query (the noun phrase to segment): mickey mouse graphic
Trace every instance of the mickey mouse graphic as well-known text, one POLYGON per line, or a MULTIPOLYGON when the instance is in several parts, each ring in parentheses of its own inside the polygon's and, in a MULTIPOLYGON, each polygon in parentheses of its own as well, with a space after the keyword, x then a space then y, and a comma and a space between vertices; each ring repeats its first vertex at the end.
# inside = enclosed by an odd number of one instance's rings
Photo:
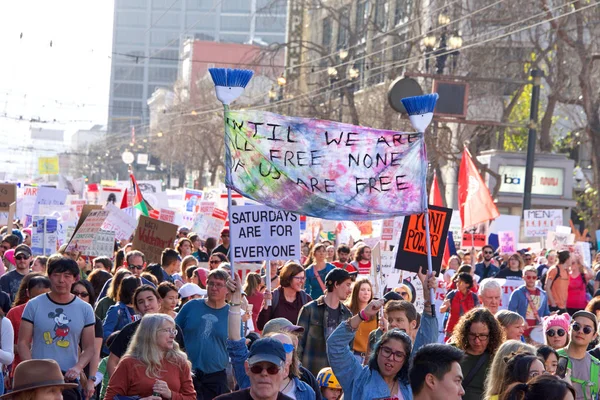
POLYGON ((50 312, 48 315, 49 318, 53 319, 55 323, 54 328, 54 335, 50 332, 44 332, 44 339, 46 344, 49 345, 53 344, 56 339, 56 345, 60 347, 65 348, 69 347, 70 343, 66 338, 68 336, 70 329, 68 325, 71 321, 64 312, 62 308, 57 308, 54 312, 50 312))

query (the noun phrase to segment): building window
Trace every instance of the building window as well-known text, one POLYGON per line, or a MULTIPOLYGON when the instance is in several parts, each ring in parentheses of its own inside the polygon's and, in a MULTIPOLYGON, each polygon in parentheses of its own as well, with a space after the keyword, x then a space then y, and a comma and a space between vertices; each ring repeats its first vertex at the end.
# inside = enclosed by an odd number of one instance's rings
POLYGON ((214 11, 215 6, 214 1, 215 0, 187 0, 186 5, 186 10, 191 11, 214 11))
POLYGON ((246 13, 250 13, 251 9, 251 1, 245 0, 222 0, 222 12, 233 12, 246 13))
POLYGON ((248 14, 248 16, 221 16, 221 31, 246 32, 250 32, 250 26, 251 18, 248 14))
POLYGON ((374 20, 377 30, 382 31, 386 31, 387 19, 387 0, 375 0, 375 10, 374 20))
POLYGON ((141 98, 143 95, 143 86, 140 84, 127 83, 123 83, 115 82, 113 85, 113 93, 114 97, 129 98, 141 98))
POLYGON ((366 12, 367 14, 367 5, 366 1, 361 1, 357 4, 356 11, 356 30, 357 34, 361 34, 365 26, 365 22, 367 17, 366 12))
POLYGON ((181 25, 180 20, 180 13, 176 12, 170 12, 163 14, 165 12, 154 12, 152 18, 152 26, 158 28, 170 28, 179 29, 180 25, 181 25))
POLYGON ((256 26, 255 28, 256 32, 285 32, 286 28, 285 23, 286 25, 286 19, 284 16, 283 18, 268 16, 256 16, 256 26))
POLYGON ((322 20, 322 46, 328 51, 330 48, 332 40, 332 21, 331 17, 327 17, 322 20))
POLYGON ((130 66, 115 66, 114 68, 113 79, 116 80, 134 80, 134 81, 143 79, 144 71, 143 66, 134 66, 128 65, 130 66))
POLYGON ((147 1, 145 0, 117 0, 115 5, 117 9, 145 9, 146 7, 147 1))
POLYGON ((179 39, 178 32, 170 31, 152 31, 150 41, 151 45, 158 46, 164 46, 169 45, 173 43, 178 43, 179 39))
POLYGON ((396 0, 394 24, 397 25, 406 23, 410 18, 412 12, 412 8, 413 4, 412 1, 400 0, 396 0))
POLYGON ((150 67, 149 70, 149 81, 168 82, 174 82, 177 77, 178 69, 173 67, 150 67))
POLYGON ((141 30, 129 29, 118 29, 115 33, 115 44, 145 45, 145 40, 146 36, 145 31, 141 30))
POLYGON ((200 30, 208 30, 215 29, 216 21, 215 14, 186 14, 186 28, 193 31, 200 30))
POLYGON ((350 22, 349 16, 350 9, 347 5, 346 7, 342 8, 340 12, 340 20, 338 24, 339 27, 338 32, 337 45, 337 49, 346 48, 348 47, 349 26, 350 22))
POLYGON ((220 37, 220 42, 239 43, 244 43, 248 41, 249 37, 249 33, 241 33, 239 34, 230 33, 226 34, 221 34, 220 37))
POLYGON ((119 11, 115 17, 115 23, 117 27, 132 28, 142 28, 146 26, 146 16, 143 12, 129 11, 119 11))

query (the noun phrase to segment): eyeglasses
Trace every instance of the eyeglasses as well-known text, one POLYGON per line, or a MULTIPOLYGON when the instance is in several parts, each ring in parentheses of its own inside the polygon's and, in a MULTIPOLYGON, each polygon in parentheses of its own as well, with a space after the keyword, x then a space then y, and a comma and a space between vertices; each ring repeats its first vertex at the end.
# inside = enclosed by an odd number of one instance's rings
POLYGON ((395 352, 390 348, 386 346, 382 346, 381 349, 381 354, 386 358, 390 358, 391 355, 395 361, 401 361, 405 359, 406 355, 406 354, 400 351, 395 352))
POLYGON ((161 328, 163 329, 158 329, 159 332, 166 332, 173 336, 177 336, 178 332, 179 331, 175 328, 161 328))
POLYGON ((287 354, 292 353, 294 349, 294 345, 292 344, 285 344, 284 342, 283 347, 284 349, 287 354))
POLYGON ((295 279, 299 281, 305 281, 306 279, 306 277, 304 276, 298 277, 300 276, 294 276, 293 279, 295 279))
POLYGON ((221 235, 222 239, 223 238, 227 237, 228 239, 229 235, 221 235))
POLYGON ((129 265, 129 269, 133 270, 136 269, 141 271, 142 269, 143 271, 144 266, 142 265, 137 265, 139 266, 133 265, 129 265))
POLYGON ((549 337, 553 337, 557 334, 560 338, 561 337, 565 336, 566 332, 564 329, 556 329, 558 330, 548 329, 550 330, 546 331, 546 335, 549 337))
POLYGON ((18 260, 26 260, 30 258, 29 256, 23 255, 19 254, 21 255, 16 256, 15 259, 18 260))
POLYGON ((211 260, 210 259, 209 264, 219 264, 222 262, 219 260, 211 260))
POLYGON ((260 365, 254 365, 250 367, 250 371, 254 374, 262 374, 263 370, 266 370, 269 375, 275 375, 279 373, 280 369, 277 365, 272 365, 266 368, 260 365))
POLYGON ((484 254, 493 254, 493 251, 484 251, 484 254))
POLYGON ((527 280, 536 280, 537 278, 537 276, 527 276, 527 274, 524 278, 527 280))
POLYGON ((544 375, 549 374, 545 371, 532 371, 528 373, 529 377, 530 378, 534 378, 541 375, 544 375))
POLYGON ((218 283, 212 282, 208 282, 207 285, 209 287, 213 287, 218 289, 222 289, 222 288, 226 287, 226 285, 218 283))
POLYGON ((487 341, 489 338, 489 334, 480 334, 468 333, 469 338, 473 340, 478 340, 482 342, 487 341))
POLYGON ((593 332, 594 331, 592 327, 588 326, 583 326, 576 322, 572 324, 572 329, 576 332, 578 332, 582 330, 583 328, 583 333, 587 335, 593 332))
POLYGON ((84 292, 72 291, 71 293, 79 297, 81 297, 85 298, 89 297, 89 293, 88 292, 84 292))

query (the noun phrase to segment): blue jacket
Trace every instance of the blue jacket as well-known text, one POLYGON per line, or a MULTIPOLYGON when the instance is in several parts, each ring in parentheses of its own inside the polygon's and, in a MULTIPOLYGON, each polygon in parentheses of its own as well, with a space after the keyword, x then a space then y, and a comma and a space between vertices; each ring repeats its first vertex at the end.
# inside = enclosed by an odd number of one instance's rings
POLYGON ((488 269, 488 273, 486 277, 484 279, 484 275, 485 265, 483 262, 475 265, 475 274, 479 276, 481 280, 495 277, 496 275, 500 270, 500 269, 492 264, 489 265, 488 269))
MULTIPOLYGON (((248 356, 248 349, 245 342, 245 337, 237 341, 227 340, 227 347, 233 369, 234 374, 240 390, 243 389, 249 388, 251 384, 245 370, 244 364, 248 356)), ((316 396, 314 390, 306 383, 295 377, 293 380, 296 388, 294 393, 296 400, 315 400, 316 396)))
POLYGON ((418 350, 423 346, 429 344, 438 343, 439 331, 438 332, 439 326, 438 321, 436 316, 432 316, 424 312, 421 315, 420 325, 416 335, 415 340, 413 344, 411 353, 411 357, 415 355, 418 350))
MULTIPOLYGON (((344 320, 327 339, 327 353, 331 367, 334 374, 342 386, 344 394, 344 400, 361 400, 393 397, 397 393, 391 394, 388 386, 378 371, 373 370, 368 366, 363 366, 354 356, 348 343, 354 338, 355 333, 350 327, 348 323, 344 320)), ((404 400, 413 400, 412 391, 408 381, 398 381, 399 387, 404 400)), ((405 362, 409 362, 408 358, 405 362)))
MULTIPOLYGON (((529 304, 526 295, 527 290, 525 285, 522 285, 515 290, 511 295, 509 301, 508 310, 515 312, 522 316, 524 318, 526 318, 527 309, 529 304)), ((541 303, 538 312, 540 318, 550 315, 550 314, 546 292, 539 288, 536 289, 540 290, 541 303)))

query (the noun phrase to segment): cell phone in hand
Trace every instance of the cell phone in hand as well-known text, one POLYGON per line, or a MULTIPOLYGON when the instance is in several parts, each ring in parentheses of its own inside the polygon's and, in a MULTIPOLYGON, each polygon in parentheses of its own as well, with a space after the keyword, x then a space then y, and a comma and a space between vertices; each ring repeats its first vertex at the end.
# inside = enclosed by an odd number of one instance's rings
POLYGON ((558 362, 556 373, 556 375, 560 377, 560 378, 564 378, 565 377, 568 364, 568 358, 566 357, 560 356, 558 362))

